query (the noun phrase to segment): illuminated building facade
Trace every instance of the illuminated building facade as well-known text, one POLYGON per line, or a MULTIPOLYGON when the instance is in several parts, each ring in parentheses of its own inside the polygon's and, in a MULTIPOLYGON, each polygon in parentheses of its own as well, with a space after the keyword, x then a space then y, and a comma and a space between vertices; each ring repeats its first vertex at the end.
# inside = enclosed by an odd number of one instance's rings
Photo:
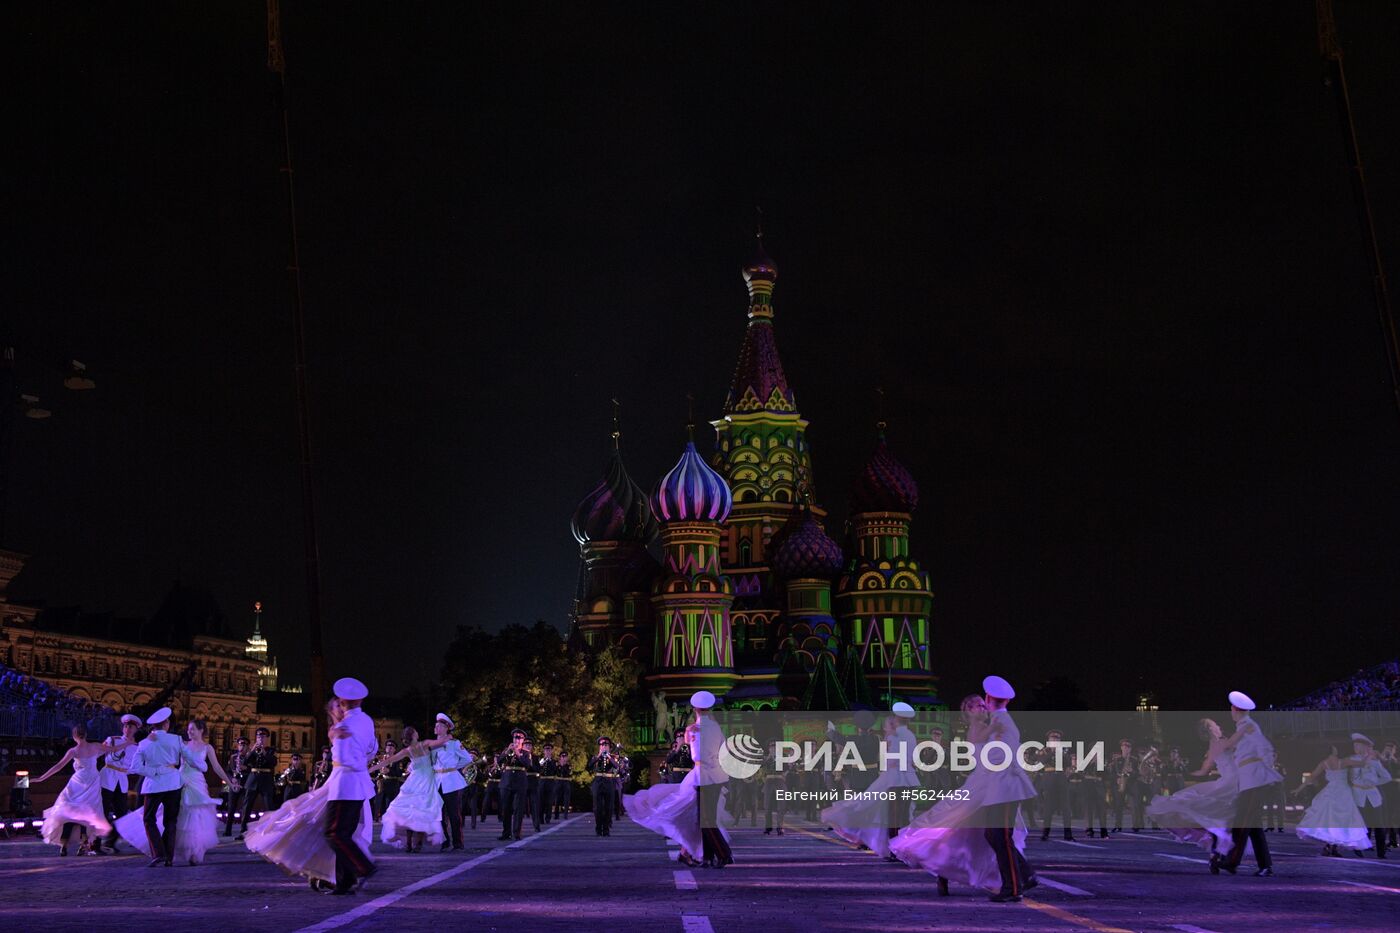
POLYGON ((773 294, 778 271, 759 238, 757 255, 742 271, 748 293, 747 324, 733 378, 719 418, 713 421, 715 448, 707 463, 691 442, 649 499, 625 471, 615 428, 612 454, 604 478, 579 505, 571 525, 582 559, 572 641, 595 648, 613 644, 648 667, 647 686, 678 702, 697 689, 711 689, 731 708, 877 706, 898 697, 922 708, 940 707, 930 653, 932 594, 930 578, 910 550, 910 523, 919 498, 916 482, 889 450, 882 423, 873 452, 850 488, 850 516, 844 549, 824 529, 825 510, 817 500, 807 428, 777 351, 773 294))

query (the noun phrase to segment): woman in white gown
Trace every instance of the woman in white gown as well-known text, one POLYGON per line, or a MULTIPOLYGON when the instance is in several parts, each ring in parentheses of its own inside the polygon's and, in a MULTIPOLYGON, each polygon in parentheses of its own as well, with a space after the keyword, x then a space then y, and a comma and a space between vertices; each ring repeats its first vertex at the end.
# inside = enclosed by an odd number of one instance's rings
MULTIPOLYGON (((219 763, 212 747, 207 740, 208 730, 206 721, 196 719, 187 725, 187 741, 181 750, 181 797, 179 814, 177 818, 175 860, 197 865, 202 863, 205 853, 218 845, 218 820, 216 811, 220 801, 209 794, 207 774, 211 767, 224 784, 232 783, 219 763)), ((124 840, 144 854, 150 855, 149 844, 143 821, 145 812, 139 808, 116 820, 116 829, 124 840)), ((160 807, 157 818, 158 827, 164 827, 164 810, 160 807)))
MULTIPOLYGON (((703 842, 697 803, 700 768, 693 768, 679 784, 660 783, 623 797, 624 808, 630 820, 676 843, 680 848, 678 859, 681 863, 693 867, 701 865, 699 857, 703 852, 703 842)), ((719 830, 727 842, 730 838, 727 828, 728 817, 722 797, 718 812, 719 830)), ((684 742, 688 747, 694 739, 694 723, 688 725, 684 733, 684 742)))
POLYGON ((1330 746, 1328 755, 1312 771, 1304 785, 1326 782, 1306 810, 1295 831, 1300 838, 1317 840, 1324 843, 1323 855, 1340 856, 1339 846, 1347 846, 1359 854, 1370 845, 1364 820, 1355 802, 1351 787, 1348 782, 1348 768, 1362 765, 1363 761, 1357 758, 1340 759, 1336 746, 1330 746))
MULTIPOLYGON (((900 735, 902 721, 892 713, 883 720, 883 744, 886 749, 894 749, 904 741, 904 766, 884 768, 863 794, 825 808, 821 813, 821 821, 832 828, 841 838, 867 848, 883 858, 892 859, 890 830, 892 809, 901 803, 884 799, 885 793, 899 793, 899 788, 918 786, 918 777, 907 757, 912 754, 913 742, 912 732, 906 737, 900 735)), ((908 803, 903 803, 904 809, 908 811, 908 803)))
MULTIPOLYGON (((335 854, 326 839, 326 816, 329 804, 327 786, 323 784, 312 791, 287 801, 277 811, 267 814, 245 834, 244 841, 248 849, 288 872, 309 879, 313 888, 336 884, 335 854)), ((354 840, 373 862, 371 848, 373 817, 370 800, 366 800, 354 840)), ((331 726, 328 733, 332 746, 349 738, 348 731, 336 727, 345 714, 338 700, 333 699, 326 705, 331 726)))
MULTIPOLYGON (((947 797, 918 816, 888 844, 890 852, 908 865, 925 870, 937 878, 939 896, 949 894, 948 881, 954 881, 995 892, 1002 888, 1001 876, 993 849, 987 844, 984 827, 976 821, 981 806, 979 788, 996 774, 979 766, 968 775, 959 792, 947 797)), ((960 705, 967 727, 967 741, 973 744, 978 761, 989 731, 989 718, 983 696, 970 694, 960 705)), ((1013 840, 1016 847, 1024 853, 1027 831, 1023 816, 1018 814, 1013 840)))
POLYGON ((79 826, 85 835, 89 827, 98 838, 111 832, 112 827, 106 818, 102 797, 97 757, 136 744, 116 739, 114 745, 88 742, 86 727, 80 724, 72 728, 73 745, 54 766, 33 782, 39 785, 59 772, 71 761, 73 765, 73 774, 50 808, 44 811, 41 836, 46 843, 60 846, 60 856, 68 856, 68 842, 73 826, 79 826))
POLYGON ((436 845, 444 841, 442 822, 443 798, 439 792, 439 781, 433 766, 431 751, 452 740, 450 735, 419 743, 417 730, 410 726, 403 731, 403 748, 395 754, 378 762, 369 770, 372 777, 390 764, 406 757, 410 758, 410 772, 396 796, 386 808, 381 821, 381 841, 409 852, 421 852, 425 842, 436 845))
POLYGON ((1154 797, 1146 810, 1146 815, 1180 841, 1199 845, 1214 853, 1219 851, 1222 844, 1228 848, 1230 828, 1239 794, 1238 779, 1233 750, 1227 747, 1220 727, 1213 719, 1205 718, 1198 723, 1198 733, 1209 745, 1200 769, 1191 774, 1197 777, 1206 776, 1214 765, 1219 774, 1217 780, 1195 784, 1169 796, 1161 795, 1154 797))

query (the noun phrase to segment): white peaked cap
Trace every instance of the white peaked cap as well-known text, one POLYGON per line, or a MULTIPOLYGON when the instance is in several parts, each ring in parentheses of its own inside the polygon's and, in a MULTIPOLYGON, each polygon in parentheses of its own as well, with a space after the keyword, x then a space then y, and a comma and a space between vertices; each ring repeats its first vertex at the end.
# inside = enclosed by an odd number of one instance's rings
POLYGON ((909 704, 903 701, 894 703, 892 707, 892 712, 896 715, 902 718, 913 718, 916 714, 916 710, 909 704))
POLYGON ((1239 691, 1231 691, 1227 697, 1231 706, 1246 711, 1253 711, 1256 707, 1255 702, 1247 695, 1239 691))
POLYGON ((171 718, 172 710, 168 707, 162 707, 150 715, 146 721, 146 725, 157 725, 165 722, 171 718))
POLYGON ((361 700, 367 697, 369 690, 360 680, 347 676, 336 681, 333 686, 334 695, 338 698, 348 700, 361 700))
POLYGON ((439 712, 436 716, 436 721, 444 722, 451 728, 455 726, 454 722, 446 713, 439 712))
POLYGON ((1374 747, 1374 743, 1370 738, 1358 732, 1351 735, 1351 740, 1354 742, 1361 742, 1374 747))
POLYGON ((702 690, 693 694, 690 700, 691 706, 696 709, 711 709, 716 705, 717 699, 712 692, 706 690, 702 690))
POLYGON ((139 725, 143 722, 138 716, 129 713, 121 716, 120 721, 124 724, 130 722, 139 725))
POLYGON ((1007 680, 997 675, 990 675, 983 679, 982 685, 984 693, 989 696, 1000 699, 1014 699, 1016 695, 1014 690, 1007 680))

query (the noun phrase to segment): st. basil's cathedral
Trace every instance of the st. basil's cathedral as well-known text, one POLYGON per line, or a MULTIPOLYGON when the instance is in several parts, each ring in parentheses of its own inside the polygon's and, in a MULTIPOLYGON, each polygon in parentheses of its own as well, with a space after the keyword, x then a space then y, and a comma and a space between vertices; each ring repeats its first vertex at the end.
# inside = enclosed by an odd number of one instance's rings
POLYGON ((885 709, 895 698, 925 709, 940 707, 930 656, 931 589, 929 575, 910 551, 909 530, 919 493, 914 479, 888 448, 882 423, 873 450, 850 486, 845 548, 824 529, 825 509, 817 504, 805 421, 784 373, 775 338, 773 292, 778 268, 763 250, 760 236, 756 258, 742 270, 749 297, 748 322, 731 386, 715 430, 715 449, 707 464, 692 439, 649 497, 625 471, 617 432, 604 478, 579 504, 570 523, 583 559, 571 641, 594 649, 609 645, 644 664, 646 687, 682 703, 695 690, 710 689, 731 709, 885 709))

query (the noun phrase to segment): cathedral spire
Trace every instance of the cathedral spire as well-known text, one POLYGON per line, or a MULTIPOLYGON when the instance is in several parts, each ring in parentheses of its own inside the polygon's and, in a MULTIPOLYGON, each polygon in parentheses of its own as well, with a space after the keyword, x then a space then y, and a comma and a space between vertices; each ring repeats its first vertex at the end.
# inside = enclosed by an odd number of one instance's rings
POLYGON ((749 294, 748 317, 749 323, 724 409, 726 414, 759 411, 770 411, 791 414, 796 412, 795 399, 787 383, 774 338, 772 294, 777 276, 776 265, 764 249, 761 223, 757 232, 754 258, 744 266, 742 272, 749 294))

